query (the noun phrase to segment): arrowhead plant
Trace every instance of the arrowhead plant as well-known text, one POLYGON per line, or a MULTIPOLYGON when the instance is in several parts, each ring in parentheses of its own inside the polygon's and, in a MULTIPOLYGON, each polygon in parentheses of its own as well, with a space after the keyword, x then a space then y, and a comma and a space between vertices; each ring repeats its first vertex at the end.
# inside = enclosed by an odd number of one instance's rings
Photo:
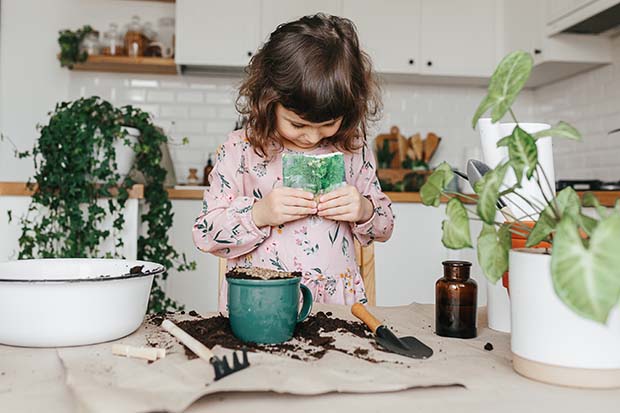
POLYGON ((484 114, 490 111, 491 121, 495 124, 507 115, 517 124, 511 134, 498 141, 497 146, 508 147, 508 159, 499 164, 474 185, 475 197, 447 190, 448 184, 453 177, 451 167, 445 162, 435 169, 421 190, 423 204, 438 207, 443 196, 449 198, 447 209, 448 220, 442 223, 443 234, 442 241, 447 248, 458 249, 471 247, 470 220, 483 221, 483 227, 477 239, 477 257, 486 277, 494 284, 508 269, 508 253, 511 247, 511 233, 527 238, 526 246, 533 247, 544 241, 552 246, 546 252, 551 254, 551 277, 556 294, 568 307, 581 316, 605 324, 610 313, 620 302, 620 202, 612 209, 603 208, 593 193, 586 193, 582 198, 571 188, 566 188, 551 197, 554 191, 539 161, 536 140, 547 137, 581 140, 581 135, 577 129, 563 121, 548 129, 532 134, 521 128, 511 106, 530 76, 533 60, 529 53, 517 51, 506 56, 499 64, 491 78, 487 94, 478 107, 472 120, 473 128, 484 114), (534 210, 538 218, 533 226, 524 224, 533 217, 513 204, 515 212, 508 222, 497 222, 496 217, 500 197, 511 203, 510 194, 519 197, 534 210), (535 182, 544 198, 544 202, 528 197, 522 190, 522 180, 535 182), (517 183, 510 188, 502 183, 509 169, 515 173, 517 183), (583 207, 593 207, 599 217, 594 218, 584 213, 583 207))

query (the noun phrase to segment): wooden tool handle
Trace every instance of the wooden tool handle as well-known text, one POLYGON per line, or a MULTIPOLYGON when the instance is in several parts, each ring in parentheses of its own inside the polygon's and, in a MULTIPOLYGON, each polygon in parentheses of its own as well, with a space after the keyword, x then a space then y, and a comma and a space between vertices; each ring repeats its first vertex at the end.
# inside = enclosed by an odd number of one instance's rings
POLYGON ((354 303, 351 309, 352 314, 366 324, 374 334, 378 327, 383 324, 376 318, 367 310, 365 306, 359 303, 354 303))
POLYGON ((214 354, 205 346, 173 323, 169 320, 164 320, 161 327, 179 340, 183 344, 187 347, 202 359, 208 362, 214 357, 214 354))

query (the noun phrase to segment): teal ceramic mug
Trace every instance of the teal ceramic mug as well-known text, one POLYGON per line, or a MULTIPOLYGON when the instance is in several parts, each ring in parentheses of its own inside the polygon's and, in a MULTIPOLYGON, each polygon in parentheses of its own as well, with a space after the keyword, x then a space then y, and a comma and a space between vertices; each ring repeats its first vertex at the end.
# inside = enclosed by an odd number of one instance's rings
POLYGON ((296 324, 307 318, 311 310, 313 299, 310 290, 304 285, 300 283, 300 277, 284 279, 263 280, 227 278, 228 286, 228 308, 230 324, 234 335, 242 341, 265 344, 275 344, 284 342, 292 338, 296 324), (303 302, 301 310, 299 310, 300 290, 303 297, 303 302))

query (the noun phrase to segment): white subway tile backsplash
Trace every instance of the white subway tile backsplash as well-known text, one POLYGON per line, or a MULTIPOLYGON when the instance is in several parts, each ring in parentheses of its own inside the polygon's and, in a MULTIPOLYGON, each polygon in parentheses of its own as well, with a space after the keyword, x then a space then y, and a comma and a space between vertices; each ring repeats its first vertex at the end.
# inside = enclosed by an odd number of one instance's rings
POLYGON ((174 92, 165 90, 152 90, 148 92, 147 98, 148 102, 161 103, 170 103, 174 102, 174 92))
POLYGON ((234 126, 234 122, 228 121, 219 121, 211 120, 206 122, 206 132, 211 133, 217 133, 228 134, 233 130, 234 126))
POLYGON ((237 119, 239 115, 237 111, 234 106, 221 106, 217 108, 217 117, 221 119, 237 119))
POLYGON ((146 91, 142 89, 125 89, 120 92, 117 97, 120 101, 130 103, 140 102, 145 102, 146 98, 146 91))
POLYGON ((188 91, 184 91, 182 92, 178 92, 177 95, 177 101, 181 103, 202 103, 203 101, 203 94, 200 92, 188 91))
POLYGON ((137 79, 134 79, 130 80, 130 86, 133 87, 154 88, 160 87, 159 86, 159 82, 156 80, 137 79))
POLYGON ((211 104, 231 105, 234 101, 231 93, 211 91, 206 91, 206 103, 211 104))
POLYGON ((190 105, 189 117, 192 119, 206 119, 213 118, 217 117, 218 112, 216 107, 207 105, 190 105))
POLYGON ((166 118, 181 119, 186 119, 188 116, 188 110, 187 106, 165 105, 161 105, 161 116, 166 118))
POLYGON ((178 120, 175 125, 174 131, 178 133, 197 134, 202 133, 204 129, 203 121, 195 120, 178 120))

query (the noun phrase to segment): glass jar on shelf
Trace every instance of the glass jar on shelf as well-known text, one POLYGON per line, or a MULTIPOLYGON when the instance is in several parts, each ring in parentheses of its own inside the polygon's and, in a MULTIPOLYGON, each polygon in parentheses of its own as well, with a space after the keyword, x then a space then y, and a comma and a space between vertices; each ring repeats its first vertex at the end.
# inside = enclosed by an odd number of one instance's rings
POLYGON ((97 31, 92 31, 86 35, 82 41, 80 45, 80 52, 86 52, 90 56, 99 55, 100 51, 99 32, 97 31))
POLYGON ((131 57, 138 57, 144 55, 145 45, 145 38, 143 32, 143 28, 141 24, 139 16, 134 15, 131 21, 127 27, 127 30, 124 38, 125 48, 127 51, 127 55, 131 57))
POLYGON ((111 23, 108 30, 103 33, 101 52, 102 55, 111 56, 121 56, 125 54, 122 38, 118 30, 118 25, 114 23, 111 23))
POLYGON ((173 57, 174 53, 174 42, 175 20, 173 17, 163 17, 158 20, 158 40, 162 45, 162 56, 168 58, 173 57))

